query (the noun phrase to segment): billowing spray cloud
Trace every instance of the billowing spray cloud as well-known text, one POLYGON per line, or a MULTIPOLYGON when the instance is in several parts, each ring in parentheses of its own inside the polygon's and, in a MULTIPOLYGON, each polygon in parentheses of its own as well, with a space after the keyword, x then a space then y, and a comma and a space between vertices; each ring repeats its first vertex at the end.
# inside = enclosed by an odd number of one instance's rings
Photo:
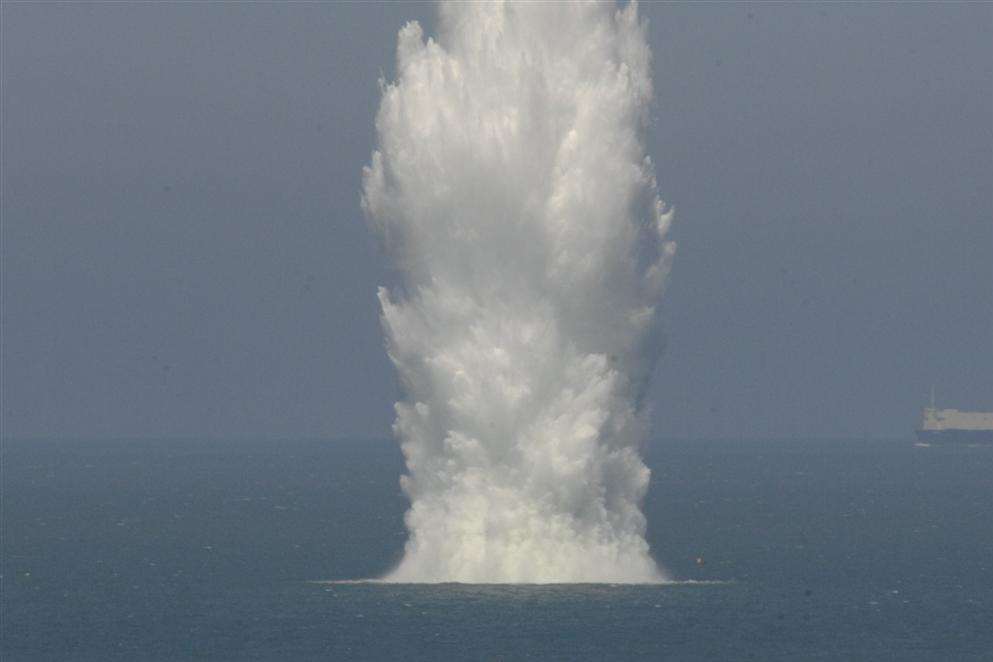
POLYGON ((386 580, 409 582, 656 582, 665 579, 649 554, 640 506, 650 475, 639 455, 647 424, 642 398, 658 354, 657 307, 675 245, 664 240, 671 216, 657 195, 655 176, 641 139, 652 97, 649 50, 636 6, 550 3, 442 3, 438 39, 425 39, 417 22, 399 31, 396 82, 384 84, 376 123, 379 145, 364 173, 363 207, 403 278, 398 287, 379 290, 387 348, 405 389, 394 426, 408 466, 401 483, 412 504, 406 519, 410 535, 403 559, 386 580))

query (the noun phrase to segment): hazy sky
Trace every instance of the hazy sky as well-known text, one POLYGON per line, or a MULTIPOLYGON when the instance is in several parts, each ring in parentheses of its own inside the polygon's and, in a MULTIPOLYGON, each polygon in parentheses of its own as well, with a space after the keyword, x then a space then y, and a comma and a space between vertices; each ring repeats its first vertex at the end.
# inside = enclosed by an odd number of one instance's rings
MULTIPOLYGON (((398 387, 383 349, 374 289, 391 276, 359 209, 361 167, 370 159, 379 75, 392 76, 396 31, 412 17, 433 32, 432 6, 407 4, 2 4, 2 419, 4 436, 385 436, 398 387)), ((942 405, 993 409, 993 4, 644 5, 654 52, 657 104, 650 146, 664 197, 678 208, 673 234, 680 246, 664 306, 669 343, 652 392, 659 436, 908 435, 933 382, 942 405)))

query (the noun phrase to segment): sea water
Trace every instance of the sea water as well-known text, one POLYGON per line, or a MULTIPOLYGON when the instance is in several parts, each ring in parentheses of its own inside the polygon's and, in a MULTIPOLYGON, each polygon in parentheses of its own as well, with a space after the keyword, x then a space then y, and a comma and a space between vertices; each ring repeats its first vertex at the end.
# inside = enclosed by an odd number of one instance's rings
POLYGON ((407 505, 397 483, 404 464, 393 442, 382 440, 201 440, 13 440, 3 446, 2 660, 254 660, 439 659, 908 660, 993 660, 993 448, 916 448, 909 440, 651 441, 645 454, 653 475, 645 506, 652 554, 679 582, 664 586, 558 585, 540 586, 408 585, 350 582, 384 575, 400 559, 406 535, 402 517, 407 505))

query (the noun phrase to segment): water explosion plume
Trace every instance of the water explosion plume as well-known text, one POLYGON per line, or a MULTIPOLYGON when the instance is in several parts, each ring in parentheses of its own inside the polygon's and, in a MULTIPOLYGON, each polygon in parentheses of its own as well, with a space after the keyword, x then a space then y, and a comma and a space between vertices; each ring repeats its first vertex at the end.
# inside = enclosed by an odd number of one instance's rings
POLYGON ((442 3, 438 38, 425 41, 420 25, 411 21, 398 32, 397 81, 384 84, 376 123, 379 145, 364 173, 362 206, 403 278, 393 290, 379 289, 388 353, 400 376, 405 396, 396 406, 395 434, 399 437, 408 468, 401 484, 412 505, 405 518, 410 535, 401 563, 385 580, 408 582, 658 582, 665 578, 649 554, 641 505, 650 476, 638 453, 648 428, 642 400, 660 348, 656 311, 675 245, 664 240, 671 216, 657 194, 653 166, 644 150, 642 135, 652 97, 649 48, 634 3, 621 10, 602 4, 526 3, 442 3))

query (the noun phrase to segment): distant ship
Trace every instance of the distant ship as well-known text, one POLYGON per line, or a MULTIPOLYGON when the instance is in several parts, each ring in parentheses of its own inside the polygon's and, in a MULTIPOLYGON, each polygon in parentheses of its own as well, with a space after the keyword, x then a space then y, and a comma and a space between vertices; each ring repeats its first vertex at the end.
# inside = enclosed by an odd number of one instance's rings
POLYGON ((923 409, 920 427, 916 432, 919 444, 927 445, 938 444, 993 444, 993 412, 968 412, 955 409, 936 409, 934 398, 934 390, 932 389, 930 406, 923 409))

